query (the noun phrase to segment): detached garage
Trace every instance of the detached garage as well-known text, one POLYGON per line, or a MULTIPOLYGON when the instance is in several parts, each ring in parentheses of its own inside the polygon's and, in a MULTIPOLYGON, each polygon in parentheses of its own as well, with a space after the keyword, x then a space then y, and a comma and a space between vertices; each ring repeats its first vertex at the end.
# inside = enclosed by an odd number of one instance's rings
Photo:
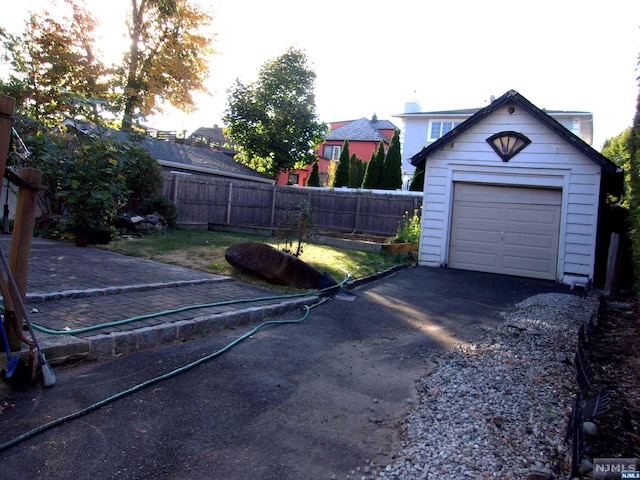
POLYGON ((607 194, 619 195, 622 189, 622 170, 514 90, 505 94, 411 158, 412 165, 425 169, 425 178, 419 265, 456 268, 582 284, 593 281, 596 268, 599 217, 607 194))

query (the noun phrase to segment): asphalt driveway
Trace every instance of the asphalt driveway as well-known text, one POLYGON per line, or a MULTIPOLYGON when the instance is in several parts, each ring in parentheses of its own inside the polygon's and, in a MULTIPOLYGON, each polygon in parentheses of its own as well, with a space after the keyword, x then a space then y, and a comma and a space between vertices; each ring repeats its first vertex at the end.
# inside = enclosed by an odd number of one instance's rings
MULTIPOLYGON (((330 301, 314 309, 303 323, 265 327, 224 354, 172 378, 161 381, 0 451, 2 480, 46 479, 316 479, 345 478, 357 467, 371 460, 384 464, 399 444, 399 423, 415 398, 414 382, 432 368, 441 353, 457 343, 470 341, 483 332, 490 332, 500 320, 499 312, 533 294, 569 289, 549 282, 446 269, 412 268, 359 288, 355 302, 330 301)), ((57 419, 69 415, 124 390, 215 352, 253 327, 249 326, 224 331, 212 336, 138 352, 120 358, 56 368, 57 384, 49 389, 17 392, 0 385, 0 442, 7 441, 57 419)), ((282 318, 297 318, 303 314, 291 313, 282 318)))

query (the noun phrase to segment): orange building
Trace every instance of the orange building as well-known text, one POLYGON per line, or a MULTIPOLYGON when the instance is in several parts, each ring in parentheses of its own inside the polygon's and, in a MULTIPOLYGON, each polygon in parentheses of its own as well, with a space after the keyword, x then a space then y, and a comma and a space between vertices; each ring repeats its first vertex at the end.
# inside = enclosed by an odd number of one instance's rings
MULTIPOLYGON (((318 163, 321 185, 326 185, 329 167, 332 162, 338 162, 344 141, 349 139, 349 155, 354 154, 364 162, 368 163, 373 152, 377 151, 379 142, 383 140, 386 150, 397 127, 388 120, 378 120, 375 113, 371 119, 362 118, 355 120, 334 122, 330 123, 330 132, 318 149, 318 163)), ((305 169, 293 170, 280 173, 277 181, 277 185, 294 185, 305 186, 312 169, 313 165, 308 165, 305 169)))

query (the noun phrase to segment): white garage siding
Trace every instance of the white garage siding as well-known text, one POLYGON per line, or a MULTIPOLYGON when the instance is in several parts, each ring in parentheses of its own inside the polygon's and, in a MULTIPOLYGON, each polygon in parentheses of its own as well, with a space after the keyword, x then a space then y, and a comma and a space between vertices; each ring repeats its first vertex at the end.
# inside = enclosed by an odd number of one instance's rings
POLYGON ((557 189, 562 192, 560 211, 559 235, 555 279, 568 284, 574 277, 593 279, 595 264, 595 247, 601 172, 599 166, 542 123, 518 106, 513 114, 509 114, 506 105, 460 134, 451 142, 435 151, 427 158, 423 207, 423 223, 421 243, 418 262, 422 266, 448 266, 454 196, 454 182, 461 182, 532 188, 557 189), (533 142, 508 162, 503 162, 486 142, 486 138, 503 130, 514 130, 528 137, 533 142))

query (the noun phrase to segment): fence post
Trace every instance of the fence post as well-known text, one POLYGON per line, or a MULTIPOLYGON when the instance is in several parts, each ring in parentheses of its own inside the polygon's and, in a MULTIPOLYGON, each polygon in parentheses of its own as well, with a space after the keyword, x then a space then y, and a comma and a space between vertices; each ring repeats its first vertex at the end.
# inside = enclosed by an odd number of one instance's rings
POLYGON ((362 197, 361 192, 357 191, 356 204, 356 210, 355 215, 353 232, 355 233, 359 231, 360 226, 361 206, 361 199, 362 197))
MULTIPOLYGON (((20 177, 24 182, 19 189, 11 245, 9 263, 22 300, 24 301, 27 287, 29 260, 31 250, 37 205, 40 190, 41 172, 32 168, 23 168, 20 173, 20 177)), ((19 308, 15 313, 18 320, 18 325, 22 324, 23 316, 19 308)), ((13 341, 20 342, 16 337, 13 341)), ((12 336, 16 333, 11 330, 12 336)), ((14 305, 19 303, 14 301, 14 305)))
POLYGON ((173 196, 172 194, 173 199, 172 200, 177 209, 178 203, 178 197, 179 179, 179 175, 175 174, 177 175, 174 175, 173 196))
POLYGON ((618 276, 619 276, 620 257, 619 253, 620 235, 616 232, 612 232, 609 246, 607 262, 607 270, 604 294, 607 296, 612 296, 616 293, 618 276))
MULTIPOLYGON (((10 144, 13 121, 13 117, 15 106, 15 98, 5 95, 0 95, 0 194, 2 190, 2 186, 10 144)), ((10 350, 20 350, 21 343, 14 331, 10 321, 5 321, 4 324, 9 340, 10 350)), ((5 283, 3 280, 2 297, 9 297, 9 293, 8 289, 3 287, 5 283)), ((13 304, 10 298, 4 298, 5 308, 13 304)), ((6 313, 9 314, 8 310, 6 313)))
POLYGON ((271 213, 271 217, 270 226, 273 227, 275 223, 275 213, 276 201, 276 197, 277 191, 275 183, 273 186, 272 184, 272 198, 271 213))
POLYGON ((226 217, 226 223, 229 224, 231 223, 231 217, 232 197, 232 189, 233 185, 232 182, 229 182, 228 187, 228 193, 226 217))

